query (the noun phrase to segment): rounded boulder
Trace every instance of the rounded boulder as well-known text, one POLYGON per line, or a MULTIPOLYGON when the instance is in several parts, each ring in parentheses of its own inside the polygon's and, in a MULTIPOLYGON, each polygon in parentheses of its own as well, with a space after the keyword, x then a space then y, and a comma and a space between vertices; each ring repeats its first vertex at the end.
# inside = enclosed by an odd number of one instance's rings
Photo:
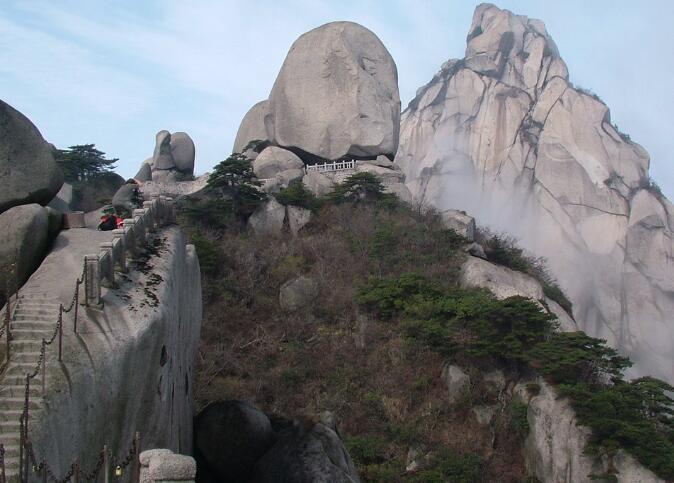
POLYGON ((242 120, 236 136, 233 151, 239 153, 243 152, 249 143, 256 140, 263 141, 269 141, 264 122, 264 118, 268 113, 268 101, 264 100, 251 107, 242 120))
POLYGON ((59 191, 64 181, 62 172, 54 160, 53 147, 47 143, 33 123, 25 116, 11 106, 0 100, 0 213, 15 206, 33 203, 44 205, 50 202, 59 191))
POLYGON ((195 154, 195 144, 189 135, 184 132, 177 132, 170 135, 170 149, 175 166, 176 169, 182 173, 187 174, 194 174, 195 154))
POLYGON ((195 423, 195 444, 198 452, 212 474, 221 482, 238 482, 247 481, 255 464, 277 440, 269 418, 253 405, 245 401, 230 400, 213 403, 207 406, 197 417, 195 423))
POLYGON ((253 170, 256 176, 261 179, 269 179, 274 177, 278 174, 285 171, 293 169, 304 169, 304 164, 300 158, 292 152, 275 146, 271 146, 264 149, 253 162, 253 170))
POLYGON ((294 147, 318 157, 333 160, 346 156, 376 156, 383 153, 393 158, 398 148, 400 109, 397 68, 388 50, 374 33, 359 24, 348 22, 332 22, 305 33, 294 42, 277 77, 269 98, 269 112, 265 118, 265 127, 272 143, 281 146, 294 147))

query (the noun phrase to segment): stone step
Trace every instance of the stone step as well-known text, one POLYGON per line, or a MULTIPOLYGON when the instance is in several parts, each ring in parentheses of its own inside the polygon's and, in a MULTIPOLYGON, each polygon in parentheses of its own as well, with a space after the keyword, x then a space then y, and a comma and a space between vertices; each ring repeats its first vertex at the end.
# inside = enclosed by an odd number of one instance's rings
POLYGON ((20 430, 20 422, 18 417, 14 420, 4 421, 0 421, 0 439, 4 438, 5 435, 11 433, 18 433, 20 430))
MULTIPOLYGON (((23 410, 2 410, 0 413, 0 421, 3 422, 19 421, 20 416, 23 410)), ((4 440, 0 435, 0 443, 4 440)))
MULTIPOLYGON (((0 411, 9 410, 23 410, 25 401, 23 397, 0 397, 0 411)), ((38 410, 42 409, 42 402, 38 400, 34 397, 29 400, 29 409, 34 410, 38 410)))
POLYGON ((12 341, 26 341, 28 340, 41 342, 42 339, 50 339, 53 333, 53 327, 50 331, 48 327, 41 329, 35 329, 22 327, 20 328, 11 328, 11 335, 12 341))
POLYGON ((39 310, 44 309, 53 310, 57 311, 60 305, 60 302, 40 302, 33 299, 28 299, 24 300, 20 300, 17 305, 12 305, 12 313, 15 310, 25 309, 28 310, 39 310))
MULTIPOLYGON (((5 375, 2 379, 2 387, 25 387, 26 376, 24 373, 23 375, 15 373, 16 374, 9 374, 5 375)), ((40 373, 36 377, 30 380, 31 388, 32 389, 36 388, 41 390, 42 378, 40 373)))
POLYGON ((33 303, 29 304, 21 303, 16 306, 12 312, 16 314, 21 313, 32 314, 45 315, 49 315, 58 312, 59 308, 59 304, 37 304, 33 303))
POLYGON ((12 321, 10 324, 10 329, 11 331, 24 329, 37 330, 53 331, 56 324, 55 322, 51 322, 37 321, 32 320, 28 321, 12 321))
POLYGON ((42 340, 40 339, 17 340, 13 338, 10 342, 10 360, 19 353, 26 352, 31 352, 39 354, 42 344, 42 340))
MULTIPOLYGON (((19 453, 19 439, 16 442, 10 439, 5 440, 3 437, 5 435, 0 435, 0 442, 4 443, 5 453, 5 459, 17 457, 18 459, 19 453)), ((17 429, 15 432, 19 431, 17 425, 17 429)))
POLYGON ((10 347, 11 352, 10 355, 10 359, 12 362, 27 363, 32 363, 34 368, 38 360, 40 355, 39 348, 40 350, 40 346, 37 346, 37 350, 33 347, 29 348, 32 350, 24 350, 21 348, 14 347, 10 347))
POLYGON ((8 482, 12 480, 8 477, 18 475, 19 461, 19 457, 17 453, 17 456, 11 456, 13 457, 6 456, 5 459, 6 476, 8 480, 8 482))
POLYGON ((28 315, 17 313, 12 316, 12 321, 21 322, 25 321, 28 322, 50 322, 54 325, 59 320, 58 313, 54 313, 47 315, 28 315))
MULTIPOLYGON (((25 396, 25 379, 20 385, 2 385, 0 388, 0 400, 10 399, 8 400, 18 399, 23 400, 25 396)), ((36 400, 42 400, 42 395, 41 386, 34 386, 31 380, 31 401, 36 400)), ((22 405, 19 407, 9 407, 5 409, 23 409, 22 405)), ((0 405, 0 412, 4 410, 0 405)), ((11 401, 10 405, 14 403, 11 401)))

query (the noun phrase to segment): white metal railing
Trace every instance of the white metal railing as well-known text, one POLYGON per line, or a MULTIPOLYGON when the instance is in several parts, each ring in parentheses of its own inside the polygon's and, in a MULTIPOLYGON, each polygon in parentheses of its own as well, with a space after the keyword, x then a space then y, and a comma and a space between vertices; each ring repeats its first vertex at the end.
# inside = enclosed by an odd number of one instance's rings
POLYGON ((352 160, 348 161, 337 161, 329 163, 318 164, 312 165, 307 165, 305 168, 305 172, 315 171, 316 172, 329 172, 338 171, 351 170, 355 169, 356 165, 356 160, 352 160))

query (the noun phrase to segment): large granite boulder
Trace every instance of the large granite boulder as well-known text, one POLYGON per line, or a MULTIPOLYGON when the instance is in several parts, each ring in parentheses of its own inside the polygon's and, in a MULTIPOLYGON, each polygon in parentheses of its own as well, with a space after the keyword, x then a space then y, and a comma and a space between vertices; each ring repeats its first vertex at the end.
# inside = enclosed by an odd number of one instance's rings
POLYGON ((250 480, 251 483, 274 483, 281 482, 304 483, 324 482, 337 483, 356 483, 360 481, 354 464, 339 436, 334 425, 330 425, 327 420, 316 424, 308 430, 297 422, 293 427, 286 429, 279 434, 278 441, 256 464, 250 480))
POLYGON ((256 140, 263 141, 269 141, 264 122, 264 118, 268 113, 268 101, 264 100, 257 103, 248 111, 242 120, 236 136, 233 148, 233 152, 242 153, 249 143, 256 140))
POLYGON ((333 191, 335 184, 330 178, 316 171, 308 171, 302 179, 302 182, 305 188, 317 197, 321 197, 326 195, 333 191))
POLYGON ((398 147, 400 108, 396 66, 390 54, 375 34, 360 25, 350 22, 332 22, 305 33, 294 42, 277 77, 269 98, 269 112, 265 118, 265 127, 271 141, 279 146, 294 147, 318 157, 332 160, 347 156, 376 156, 384 153, 393 159, 398 147))
POLYGON ((248 481, 254 465, 276 441, 276 436, 268 417, 254 406, 246 401, 223 401, 210 404, 200 412, 195 421, 195 446, 199 456, 219 482, 239 482, 248 481))
POLYGON ((286 212, 285 207, 272 198, 271 198, 258 207, 254 213, 248 218, 248 226, 257 234, 280 234, 283 230, 286 212))
POLYGON ((648 176, 649 154, 612 125, 608 108, 596 95, 569 84, 567 69, 543 23, 484 3, 476 9, 469 35, 465 59, 447 61, 431 81, 419 90, 402 117, 400 149, 395 159, 407 176, 406 182, 413 194, 440 209, 467 210, 489 228, 514 235, 529 252, 544 258, 571 302, 580 328, 592 336, 602 338, 636 362, 629 376, 650 374, 674 382, 674 317, 674 270, 670 269, 674 253, 674 207, 650 185, 648 176))
POLYGON ((195 153, 195 146, 193 141, 187 133, 183 132, 175 132, 170 135, 170 149, 175 167, 180 173, 192 175, 194 173, 195 153))
POLYGON ((132 215, 134 209, 142 207, 139 204, 139 186, 133 182, 127 182, 120 187, 114 195, 112 200, 112 204, 115 210, 119 214, 124 214, 128 216, 132 215))
MULTIPOLYGON (((0 294, 4 300, 7 283, 13 293, 16 285, 21 286, 39 266, 47 252, 50 230, 50 214, 47 209, 37 204, 28 204, 11 208, 0 215, 0 232, 2 236, 2 243, 0 243, 0 294)), ((52 230, 59 228, 54 226, 55 217, 52 216, 52 230)))
POLYGON ((304 164, 300 158, 291 151, 273 146, 264 149, 256 158, 253 162, 253 170, 256 176, 261 179, 268 179, 273 178, 278 174, 284 171, 294 169, 304 169, 304 164))
POLYGON ((172 155, 171 144, 171 134, 165 130, 157 132, 156 139, 156 143, 153 156, 152 169, 155 170, 167 170, 175 168, 175 163, 172 155))
POLYGON ((0 214, 11 207, 24 204, 37 203, 44 205, 50 202, 59 191, 63 183, 63 174, 55 162, 53 154, 53 147, 46 142, 38 130, 28 118, 4 102, 0 100, 0 214))

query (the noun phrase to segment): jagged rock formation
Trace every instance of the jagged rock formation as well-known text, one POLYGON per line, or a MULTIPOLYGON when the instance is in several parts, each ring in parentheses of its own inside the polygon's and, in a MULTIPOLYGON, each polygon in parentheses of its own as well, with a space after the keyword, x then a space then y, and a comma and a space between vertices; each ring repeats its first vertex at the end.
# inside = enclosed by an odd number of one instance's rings
POLYGON ((574 315, 581 328, 593 336, 604 338, 636 362, 634 374, 650 374, 674 382, 674 284, 672 228, 674 224, 674 207, 652 187, 648 177, 649 154, 611 124, 609 110, 599 98, 571 84, 565 64, 541 21, 519 16, 484 3, 476 9, 468 38, 465 59, 447 61, 430 83, 421 88, 402 116, 401 145, 396 160, 407 176, 407 183, 414 195, 439 207, 465 210, 493 228, 516 235, 527 249, 548 259, 550 267, 574 305, 574 315))
POLYGON ((138 172, 134 178, 141 182, 153 181, 163 183, 174 183, 182 177, 194 175, 195 151, 195 146, 193 141, 187 133, 181 132, 171 133, 165 130, 157 132, 153 156, 143 162, 138 172))
POLYGON ((617 472, 616 481, 623 483, 665 483, 661 479, 638 463, 632 456, 619 450, 609 465, 609 461, 599 461, 586 455, 584 451, 590 432, 586 427, 577 425, 575 414, 567 398, 559 398, 555 390, 542 379, 538 379, 535 384, 541 389, 537 395, 531 395, 522 382, 515 387, 515 391, 528 405, 528 419, 530 431, 525 443, 525 452, 528 470, 540 480, 546 482, 558 482, 571 483, 592 481, 589 475, 593 474, 597 475, 604 474, 611 466, 617 472))
POLYGON ((33 123, 25 116, 4 102, 0 100, 0 214, 11 207, 24 204, 37 203, 45 205, 57 194, 63 183, 63 176, 53 157, 53 146, 47 143, 33 123))

